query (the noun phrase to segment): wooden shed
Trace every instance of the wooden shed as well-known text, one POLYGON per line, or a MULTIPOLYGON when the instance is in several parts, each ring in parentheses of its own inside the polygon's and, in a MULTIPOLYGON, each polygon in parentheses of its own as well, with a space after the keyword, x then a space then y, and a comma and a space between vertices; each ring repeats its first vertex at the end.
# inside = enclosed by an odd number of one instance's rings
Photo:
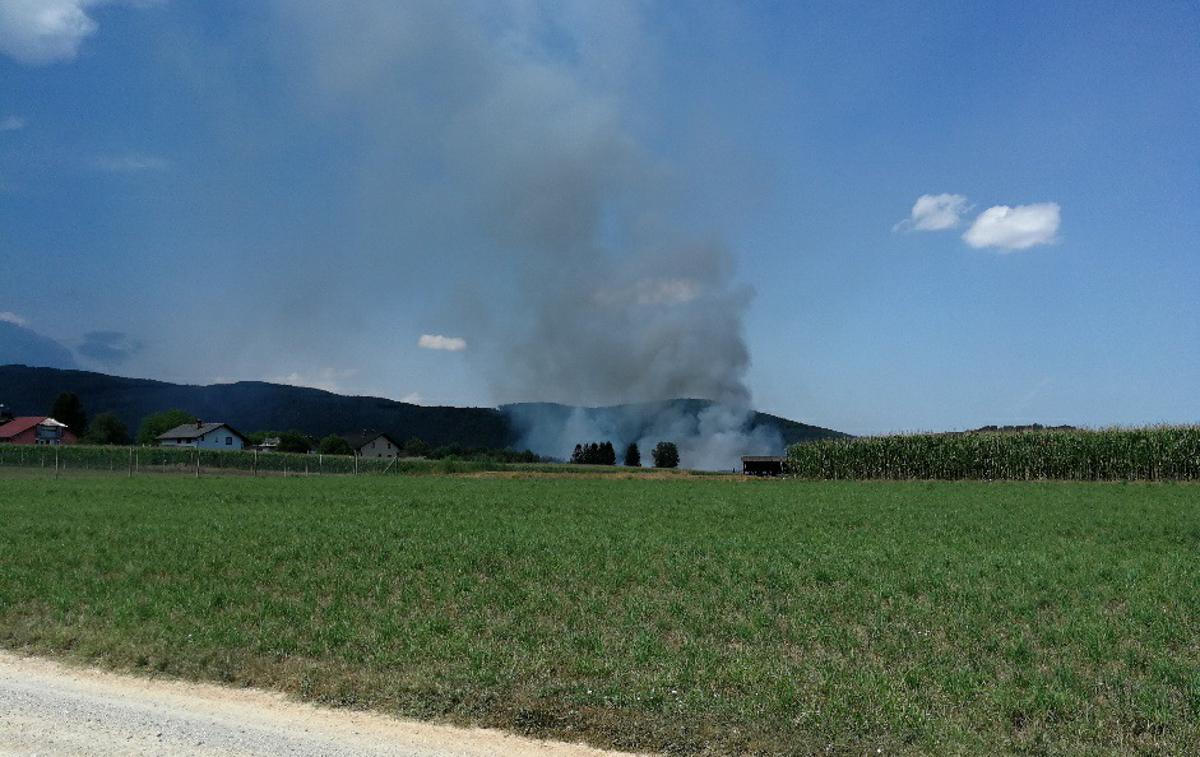
POLYGON ((743 475, 766 476, 783 476, 786 456, 742 456, 743 475))

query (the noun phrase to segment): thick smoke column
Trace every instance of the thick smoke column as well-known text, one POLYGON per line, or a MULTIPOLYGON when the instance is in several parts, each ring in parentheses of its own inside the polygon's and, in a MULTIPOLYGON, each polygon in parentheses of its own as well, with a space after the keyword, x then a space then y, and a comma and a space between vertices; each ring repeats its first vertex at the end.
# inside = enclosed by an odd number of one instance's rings
POLYGON ((375 135, 378 153, 369 160, 370 184, 385 195, 393 184, 386 172, 403 170, 416 145, 434 152, 440 190, 461 207, 462 221, 485 240, 474 253, 481 273, 468 286, 487 306, 461 310, 478 316, 461 324, 477 365, 488 376, 497 403, 538 400, 595 405, 653 401, 679 397, 711 399, 719 403, 698 415, 657 407, 614 428, 591 427, 585 414, 548 429, 532 409, 521 416, 529 444, 541 454, 566 455, 577 441, 606 437, 619 444, 670 439, 679 443, 685 466, 727 467, 742 453, 778 448, 778 438, 746 434, 751 400, 744 379, 750 360, 742 335, 744 313, 752 294, 734 283, 733 255, 720 240, 676 221, 670 170, 645 149, 628 122, 623 73, 642 62, 637 51, 646 49, 636 5, 553 5, 553 19, 540 5, 483 3, 473 13, 442 3, 363 2, 350 5, 289 0, 278 9, 299 26, 321 94, 342 105, 349 103, 375 135))

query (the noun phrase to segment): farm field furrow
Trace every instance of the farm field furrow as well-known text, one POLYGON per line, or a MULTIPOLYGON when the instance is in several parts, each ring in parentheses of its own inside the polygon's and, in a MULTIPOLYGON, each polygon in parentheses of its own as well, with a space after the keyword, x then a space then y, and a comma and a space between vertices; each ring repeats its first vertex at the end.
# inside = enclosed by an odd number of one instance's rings
POLYGON ((282 690, 308 700, 588 742, 598 746, 679 753, 946 752, 1190 751, 1200 740, 1200 488, 1193 484, 740 481, 727 479, 380 477, 246 478, 24 476, 0 478, 0 646, 151 674, 282 690))

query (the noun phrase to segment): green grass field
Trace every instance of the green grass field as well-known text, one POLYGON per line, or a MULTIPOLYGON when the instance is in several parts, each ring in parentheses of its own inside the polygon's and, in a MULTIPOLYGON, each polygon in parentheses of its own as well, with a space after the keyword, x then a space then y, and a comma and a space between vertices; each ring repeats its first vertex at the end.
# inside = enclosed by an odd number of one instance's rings
POLYGON ((685 753, 940 752, 1190 752, 1200 743, 1200 485, 1178 484, 784 482, 690 479, 393 477, 260 478, 19 478, 0 479, 0 646, 129 669, 279 689, 313 700, 629 748, 685 753))

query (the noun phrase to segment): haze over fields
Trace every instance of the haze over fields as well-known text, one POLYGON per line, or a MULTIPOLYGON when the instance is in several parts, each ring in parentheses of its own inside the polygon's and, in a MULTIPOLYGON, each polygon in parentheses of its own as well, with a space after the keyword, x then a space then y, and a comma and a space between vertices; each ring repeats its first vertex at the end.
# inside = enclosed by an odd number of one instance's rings
MULTIPOLYGON (((635 417, 656 436, 678 433, 695 460, 725 460, 735 452, 773 452, 780 440, 751 431, 754 408, 853 434, 1027 423, 1096 425, 1200 421, 1200 261, 1197 257, 1200 121, 1200 13, 1193 4, 1015 7, 933 3, 918 15, 903 7, 625 2, 320 2, 316 0, 42 0, 0 6, 0 364, 25 363, 191 383, 263 380, 428 404, 490 406, 523 401, 595 406, 702 397, 719 403, 709 415, 635 417)), ((586 416, 540 421, 532 404, 528 436, 557 446, 607 432, 586 416)))

